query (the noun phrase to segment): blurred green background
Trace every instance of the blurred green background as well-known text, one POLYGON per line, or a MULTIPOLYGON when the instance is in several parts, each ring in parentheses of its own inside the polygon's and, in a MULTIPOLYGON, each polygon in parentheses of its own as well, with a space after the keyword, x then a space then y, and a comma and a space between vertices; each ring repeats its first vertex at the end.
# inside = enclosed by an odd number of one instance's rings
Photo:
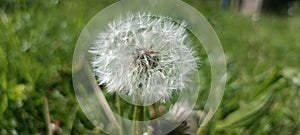
MULTIPOLYGON (((222 42, 227 62, 228 80, 222 102, 216 114, 208 124, 200 129, 202 134, 222 134, 226 135, 245 134, 251 135, 256 134, 300 135, 300 44, 300 1, 274 1, 266 0, 259 6, 248 6, 246 0, 227 0, 183 0, 200 11, 212 25, 222 42)), ((76 41, 81 31, 87 23, 97 12, 116 1, 110 0, 74 0, 70 1, 52 0, 47 1, 31 0, 0 0, 0 122, 0 134, 45 134, 49 133, 46 127, 50 125, 54 134, 103 134, 100 130, 93 126, 84 115, 77 103, 72 86, 72 57, 76 41)), ((207 95, 210 87, 209 79, 202 78, 202 90, 201 95, 207 95)), ((207 58, 203 58, 204 64, 200 73, 208 75, 210 74, 207 58)), ((199 102, 195 108, 200 110, 204 106, 199 102)))

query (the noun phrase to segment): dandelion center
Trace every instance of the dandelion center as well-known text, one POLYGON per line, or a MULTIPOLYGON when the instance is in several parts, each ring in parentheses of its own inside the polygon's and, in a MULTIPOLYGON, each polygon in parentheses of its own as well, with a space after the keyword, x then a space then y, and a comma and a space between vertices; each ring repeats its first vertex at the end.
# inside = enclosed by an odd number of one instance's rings
POLYGON ((134 56, 134 61, 135 65, 136 65, 144 71, 147 72, 151 70, 156 68, 158 66, 159 62, 158 55, 157 57, 157 52, 153 51, 154 50, 144 49, 137 49, 134 56))

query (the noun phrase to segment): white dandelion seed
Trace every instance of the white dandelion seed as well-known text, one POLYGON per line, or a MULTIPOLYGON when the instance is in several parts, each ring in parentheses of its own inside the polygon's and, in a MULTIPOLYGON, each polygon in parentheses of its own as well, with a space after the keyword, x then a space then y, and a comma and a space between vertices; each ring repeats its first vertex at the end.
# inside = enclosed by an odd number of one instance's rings
POLYGON ((177 92, 186 89, 188 81, 190 81, 188 77, 197 70, 197 63, 198 59, 195 57, 195 53, 186 41, 188 38, 186 30, 186 22, 173 22, 171 18, 160 16, 156 16, 149 13, 138 13, 136 14, 131 14, 124 18, 119 19, 110 23, 107 30, 99 33, 98 38, 94 45, 90 50, 93 55, 92 65, 95 76, 98 78, 99 85, 105 85, 108 92, 116 92, 119 94, 130 96, 132 99, 137 100, 142 103, 152 103, 159 101, 163 103, 168 100, 169 100, 173 92, 177 92))

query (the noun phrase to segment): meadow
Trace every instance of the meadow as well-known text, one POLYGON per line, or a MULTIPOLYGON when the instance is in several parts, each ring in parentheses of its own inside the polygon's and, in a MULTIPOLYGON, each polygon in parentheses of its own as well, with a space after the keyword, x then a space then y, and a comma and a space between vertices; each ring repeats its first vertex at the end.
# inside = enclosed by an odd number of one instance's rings
MULTIPOLYGON (((51 0, 47 1, 31 0, 2 0, 0 6, 0 118, 0 134, 49 134, 47 126, 52 125, 56 127, 54 134, 104 134, 87 119, 77 102, 72 83, 72 60, 74 48, 81 31, 88 22, 97 12, 116 1, 110 0, 93 0, 85 1, 77 0, 69 1, 51 0)), ((200 11, 207 19, 215 30, 222 44, 226 58, 228 78, 222 102, 211 121, 205 126, 198 130, 198 134, 225 135, 246 134, 253 135, 271 134, 286 135, 300 135, 300 40, 299 36, 300 30, 300 2, 293 5, 293 14, 287 15, 278 15, 274 13, 264 13, 260 15, 258 20, 254 21, 251 17, 242 15, 234 8, 220 9, 218 1, 201 1, 183 0, 200 11)), ((210 87, 210 78, 201 78, 201 95, 204 99, 200 99, 194 110, 202 110, 204 101, 210 87)), ((204 76, 210 76, 209 60, 204 57, 202 67, 199 72, 204 76)), ((125 105, 121 106, 126 109, 125 105)))

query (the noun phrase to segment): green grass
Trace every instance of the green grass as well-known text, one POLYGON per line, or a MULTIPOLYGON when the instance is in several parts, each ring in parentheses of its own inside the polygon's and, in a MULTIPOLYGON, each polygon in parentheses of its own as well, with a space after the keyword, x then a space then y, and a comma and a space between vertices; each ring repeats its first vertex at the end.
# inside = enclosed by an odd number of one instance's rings
MULTIPOLYGON (((60 123, 60 128, 55 134, 101 134, 101 131, 94 127, 86 118, 81 111, 76 100, 72 86, 71 74, 72 56, 76 41, 82 29, 96 13, 114 1, 95 0, 85 1, 75 0, 71 2, 55 0, 42 2, 37 0, 12 1, 4 0, 0 6, 0 100, 0 134, 12 134, 16 132, 23 134, 47 134, 45 103, 42 98, 47 96, 49 107, 50 123, 60 123)), ((278 134, 283 135, 300 134, 300 100, 299 96, 300 78, 300 40, 299 36, 300 28, 300 12, 295 12, 294 16, 278 16, 270 14, 262 14, 259 21, 252 21, 250 17, 246 17, 233 10, 220 10, 216 2, 195 1, 185 0, 199 10, 209 21, 217 33, 222 43, 227 60, 228 80, 222 102, 214 117, 202 131, 203 134, 278 134)), ((210 86, 210 82, 209 78, 201 78, 202 90, 200 94, 204 98, 199 100, 196 108, 201 110, 206 95, 210 86)), ((210 72, 208 58, 202 58, 204 62, 200 75, 209 76, 210 72)))

